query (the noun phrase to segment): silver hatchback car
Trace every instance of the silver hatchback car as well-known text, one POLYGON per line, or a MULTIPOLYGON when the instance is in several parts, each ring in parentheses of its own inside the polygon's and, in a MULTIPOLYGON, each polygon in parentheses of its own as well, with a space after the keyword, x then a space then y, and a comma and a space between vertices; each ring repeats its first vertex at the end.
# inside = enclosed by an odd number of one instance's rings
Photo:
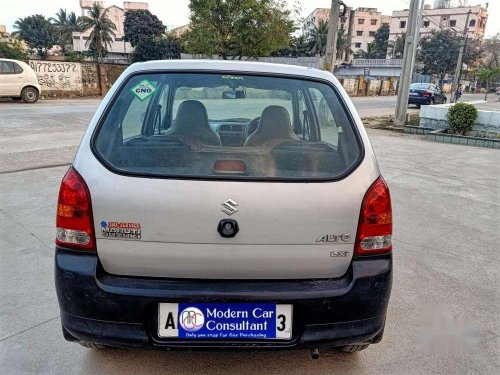
POLYGON ((101 103, 84 136, 73 164, 62 180, 58 201, 55 276, 64 337, 88 347, 205 348, 281 349, 286 348, 338 348, 347 352, 358 351, 382 339, 392 280, 392 218, 390 192, 380 173, 370 142, 355 108, 337 80, 329 72, 286 65, 195 60, 191 61, 163 61, 134 64, 124 72, 101 103))

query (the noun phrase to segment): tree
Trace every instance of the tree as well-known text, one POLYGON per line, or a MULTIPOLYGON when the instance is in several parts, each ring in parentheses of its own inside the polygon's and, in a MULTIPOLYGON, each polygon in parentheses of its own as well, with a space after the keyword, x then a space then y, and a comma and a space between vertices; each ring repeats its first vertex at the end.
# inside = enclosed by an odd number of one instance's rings
POLYGON ((483 52, 484 60, 486 67, 491 68, 500 68, 500 33, 498 33, 490 39, 484 40, 483 47, 483 52))
POLYGON ((241 59, 245 56, 249 58, 261 56, 268 56, 275 52, 288 46, 290 41, 290 35, 294 28, 294 22, 290 16, 290 12, 286 8, 285 0, 244 0, 234 1, 212 0, 191 0, 189 5, 191 13, 190 19, 191 23, 191 30, 187 36, 187 43, 188 49, 191 53, 209 55, 217 54, 224 59, 241 59))
POLYGON ((165 31, 165 27, 155 14, 154 16, 149 10, 130 10, 125 13, 124 30, 124 35, 125 41, 130 42, 134 48, 143 38, 156 38, 162 36, 165 31))
POLYGON ((27 59, 27 55, 19 43, 10 44, 5 42, 0 42, 0 58, 3 58, 19 60, 25 60, 27 59))
POLYGON ((482 68, 476 71, 474 75, 476 76, 476 78, 486 83, 486 88, 485 101, 487 101, 488 94, 490 87, 491 82, 496 78, 500 76, 500 67, 496 67, 498 68, 482 68))
POLYGON ((446 74, 454 72, 456 67, 460 46, 461 48, 462 41, 461 37, 455 35, 449 30, 442 30, 438 31, 433 31, 430 36, 423 37, 420 41, 420 49, 418 55, 418 61, 422 63, 422 74, 434 74, 438 76, 441 83, 446 74))
POLYGON ((79 19, 73 11, 69 13, 64 9, 60 8, 55 18, 51 18, 50 20, 56 29, 58 38, 58 43, 64 56, 67 54, 66 45, 72 44, 72 33, 76 31, 80 31, 81 28, 79 19))
POLYGON ((367 51, 360 50, 360 54, 362 58, 367 59, 379 59, 379 51, 377 51, 375 46, 373 43, 369 43, 367 46, 367 51))
POLYGON ((402 34, 397 36, 393 41, 388 42, 388 47, 389 55, 393 58, 401 59, 403 56, 405 47, 406 39, 406 33, 402 33, 402 34))
POLYGON ((313 29, 309 32, 308 37, 309 44, 311 53, 316 56, 318 55, 322 57, 326 54, 326 50, 328 31, 328 21, 321 20, 317 26, 315 24, 313 29))
POLYGON ((57 42, 57 34, 53 25, 42 15, 36 14, 36 15, 20 18, 15 22, 14 27, 17 31, 13 34, 18 36, 18 37, 26 42, 29 47, 35 50, 40 58, 44 58, 47 56, 48 50, 54 46, 57 42))
POLYGON ((171 36, 164 36, 166 37, 143 38, 138 41, 132 54, 132 62, 136 62, 154 60, 176 59, 180 59, 181 47, 179 40, 171 36))
POLYGON ((365 58, 376 59, 386 59, 389 43, 389 32, 390 30, 389 25, 382 25, 375 33, 373 42, 369 43, 367 53, 365 54, 365 58))
POLYGON ((115 36, 116 26, 107 16, 107 10, 102 7, 99 3, 95 3, 88 11, 88 16, 83 16, 80 18, 82 30, 91 30, 90 36, 86 44, 89 45, 94 44, 96 53, 96 59, 98 62, 102 62, 103 55, 107 50, 107 46, 110 46, 112 41, 115 36))
POLYGON ((278 57, 284 56, 289 57, 297 57, 310 56, 310 52, 309 45, 305 36, 301 34, 300 36, 291 38, 289 46, 283 49, 274 52, 271 56, 278 57))
POLYGON ((348 56, 352 51, 350 47, 352 39, 352 37, 344 30, 342 29, 338 31, 336 47, 336 57, 338 60, 342 59, 342 55, 345 54, 346 58, 346 60, 348 60, 348 56))

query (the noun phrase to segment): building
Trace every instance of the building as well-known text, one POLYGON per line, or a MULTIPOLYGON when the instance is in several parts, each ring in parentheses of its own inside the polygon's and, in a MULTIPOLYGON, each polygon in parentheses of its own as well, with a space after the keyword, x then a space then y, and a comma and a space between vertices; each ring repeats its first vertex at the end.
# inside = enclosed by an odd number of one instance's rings
MULTIPOLYGON (((317 8, 306 17, 302 25, 301 30, 301 35, 308 35, 314 28, 319 26, 321 22, 329 22, 331 10, 330 8, 317 8)), ((349 30, 350 13, 353 9, 346 7, 345 13, 340 20, 339 29, 349 30)))
POLYGON ((184 35, 186 33, 190 31, 190 24, 186 24, 172 29, 169 32, 169 34, 175 37, 180 37, 184 35))
MULTIPOLYGON (((451 30, 461 35, 466 25, 467 15, 470 10, 471 12, 468 25, 468 38, 480 38, 484 36, 488 15, 487 8, 480 5, 469 7, 456 7, 452 8, 444 7, 436 8, 432 9, 430 6, 426 5, 423 13, 420 34, 423 37, 430 35, 432 31, 445 30, 451 30)), ((406 33, 407 29, 409 10, 393 11, 390 24, 390 35, 389 40, 392 41, 402 34, 406 33)), ((447 5, 445 1, 438 5, 447 5)))
MULTIPOLYGON (((126 10, 148 10, 148 3, 142 2, 124 2, 122 8, 115 5, 106 8, 108 18, 116 25, 115 35, 116 34, 108 48, 108 54, 106 60, 113 62, 126 62, 130 53, 134 50, 130 44, 130 43, 124 41, 124 23, 126 10)), ((91 31, 87 30, 83 32, 73 32, 73 50, 83 52, 88 50, 88 42, 91 31)), ((81 14, 86 15, 88 9, 96 3, 100 4, 102 7, 106 7, 104 1, 80 0, 81 14)))
POLYGON ((390 23, 391 17, 382 15, 376 8, 357 8, 354 12, 351 30, 351 49, 354 53, 354 58, 359 58, 362 53, 367 51, 369 43, 373 42, 376 31, 384 25, 388 26, 390 23))
MULTIPOLYGON (((383 25, 389 25, 391 17, 382 15, 376 8, 360 8, 354 9, 347 7, 345 14, 343 14, 340 21, 339 28, 345 30, 351 36, 351 44, 350 51, 346 52, 344 59, 346 61, 351 61, 353 57, 357 58, 361 55, 362 51, 367 51, 368 44, 373 42, 375 32, 383 25)), ((328 22, 330 17, 330 8, 318 8, 306 17, 301 29, 302 34, 306 35, 312 31, 314 27, 318 27, 321 21, 328 22)))

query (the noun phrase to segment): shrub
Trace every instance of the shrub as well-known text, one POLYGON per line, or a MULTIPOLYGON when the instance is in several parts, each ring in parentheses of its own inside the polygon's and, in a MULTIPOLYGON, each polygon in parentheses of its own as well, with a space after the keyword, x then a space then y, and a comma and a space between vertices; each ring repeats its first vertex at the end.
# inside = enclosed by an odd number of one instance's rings
POLYGON ((455 134, 465 135, 465 133, 472 130, 474 123, 477 119, 478 115, 477 109, 473 105, 465 103, 458 103, 449 108, 447 116, 451 132, 455 134))

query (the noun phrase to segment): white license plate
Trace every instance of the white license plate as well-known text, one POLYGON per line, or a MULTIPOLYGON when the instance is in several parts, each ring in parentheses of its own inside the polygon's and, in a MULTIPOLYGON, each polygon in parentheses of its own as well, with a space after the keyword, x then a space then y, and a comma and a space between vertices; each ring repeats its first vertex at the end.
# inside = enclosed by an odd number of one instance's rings
POLYGON ((416 93, 411 93, 410 91, 409 95, 412 96, 417 96, 420 94, 416 93))
POLYGON ((158 309, 158 337, 163 338, 177 338, 195 340, 263 340, 267 339, 276 340, 288 340, 292 338, 292 321, 293 309, 292 305, 265 303, 160 303, 158 309))

